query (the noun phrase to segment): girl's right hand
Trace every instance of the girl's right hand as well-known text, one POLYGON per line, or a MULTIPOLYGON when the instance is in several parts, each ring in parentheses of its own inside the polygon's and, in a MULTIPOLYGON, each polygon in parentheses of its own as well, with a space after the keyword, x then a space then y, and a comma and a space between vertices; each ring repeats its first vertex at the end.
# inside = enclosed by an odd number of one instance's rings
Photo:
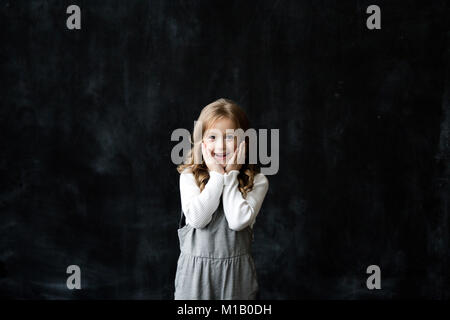
POLYGON ((218 163, 217 163, 216 159, 212 156, 212 152, 208 150, 204 142, 202 142, 202 147, 201 145, 203 157, 205 161, 205 163, 210 171, 215 171, 221 174, 223 174, 225 173, 223 167, 218 163))

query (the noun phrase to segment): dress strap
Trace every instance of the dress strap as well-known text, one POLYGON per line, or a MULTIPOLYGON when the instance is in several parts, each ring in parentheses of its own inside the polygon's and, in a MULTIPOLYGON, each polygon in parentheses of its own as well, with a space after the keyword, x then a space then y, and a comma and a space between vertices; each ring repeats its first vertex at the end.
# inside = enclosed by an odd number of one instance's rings
POLYGON ((181 212, 181 216, 179 222, 179 228, 181 228, 186 225, 185 216, 182 210, 180 210, 181 212))

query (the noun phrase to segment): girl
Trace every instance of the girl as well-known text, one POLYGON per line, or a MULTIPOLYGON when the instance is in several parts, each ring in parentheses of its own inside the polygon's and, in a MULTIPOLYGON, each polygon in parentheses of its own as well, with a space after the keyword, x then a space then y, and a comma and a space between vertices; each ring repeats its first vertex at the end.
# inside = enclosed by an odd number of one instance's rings
POLYGON ((248 164, 247 149, 248 145, 245 140, 238 144, 237 135, 227 133, 227 129, 236 130, 240 127, 245 133, 249 126, 249 122, 243 110, 231 100, 222 98, 209 104, 202 110, 194 128, 194 142, 185 162, 177 168, 180 175, 180 190, 182 211, 178 231, 180 250, 175 280, 175 299, 230 299, 235 300, 256 299, 259 289, 255 267, 251 252, 251 246, 253 239, 253 227, 269 186, 268 179, 252 164, 248 164), (199 150, 204 158, 194 162, 194 156, 199 150))

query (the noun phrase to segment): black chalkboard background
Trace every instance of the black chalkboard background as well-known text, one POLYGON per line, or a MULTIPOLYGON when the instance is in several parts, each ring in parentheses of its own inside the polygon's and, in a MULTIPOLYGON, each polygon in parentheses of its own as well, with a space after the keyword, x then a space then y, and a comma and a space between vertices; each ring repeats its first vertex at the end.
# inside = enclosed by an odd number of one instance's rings
POLYGON ((287 0, 219 1, 0 1, 1 56, 0 163, 0 296, 4 298, 41 299, 172 299, 179 246, 176 232, 181 206, 179 195, 179 175, 169 156, 174 145, 170 135, 175 128, 191 129, 202 107, 220 97, 234 99, 246 110, 254 128, 280 129, 280 167, 277 175, 269 176, 270 188, 255 226, 254 254, 263 299, 333 299, 450 298, 449 204, 450 112, 450 37, 448 1, 294 1, 287 0), (73 3, 81 7, 82 30, 66 29, 66 8, 73 3), (366 267, 373 264, 381 266, 381 290, 366 289, 366 267), (68 290, 66 268, 73 264, 81 266, 82 290, 68 290), (373 3, 381 6, 381 30, 368 30, 366 8, 373 3))

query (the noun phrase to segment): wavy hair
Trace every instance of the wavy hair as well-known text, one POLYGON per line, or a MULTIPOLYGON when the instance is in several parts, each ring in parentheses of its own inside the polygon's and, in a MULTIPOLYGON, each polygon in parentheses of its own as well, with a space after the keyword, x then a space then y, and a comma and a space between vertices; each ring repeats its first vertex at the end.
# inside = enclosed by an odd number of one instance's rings
MULTIPOLYGON (((194 126, 193 135, 194 143, 191 136, 191 148, 186 157, 184 163, 177 166, 177 170, 180 174, 186 169, 194 175, 196 183, 201 192, 209 180, 209 171, 202 156, 201 161, 194 161, 195 155, 201 154, 201 143, 203 138, 203 134, 207 131, 216 120, 227 118, 231 120, 235 125, 236 129, 242 129, 245 133, 250 125, 248 118, 242 108, 235 102, 229 99, 221 98, 204 107, 201 112, 197 121, 194 126)), ((246 198, 248 192, 252 191, 255 176, 260 172, 259 167, 254 164, 248 164, 248 151, 249 145, 247 136, 245 136, 246 146, 245 161, 240 168, 238 176, 238 187, 244 198, 246 198)))

